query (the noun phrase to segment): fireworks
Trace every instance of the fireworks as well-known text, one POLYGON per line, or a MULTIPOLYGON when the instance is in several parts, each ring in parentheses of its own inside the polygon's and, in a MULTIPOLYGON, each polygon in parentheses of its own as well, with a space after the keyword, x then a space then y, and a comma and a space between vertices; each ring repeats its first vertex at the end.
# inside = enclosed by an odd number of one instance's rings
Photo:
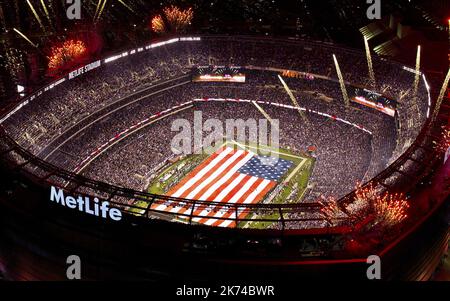
POLYGON ((151 22, 151 27, 154 32, 161 34, 165 32, 166 32, 166 27, 162 18, 160 15, 158 15, 154 17, 151 22))
POLYGON ((21 71, 24 67, 23 59, 23 55, 21 51, 15 48, 9 47, 5 49, 5 59, 1 61, 0 62, 0 66, 4 65, 10 73, 13 79, 17 79, 21 71))
POLYGON ((160 34, 165 33, 170 30, 174 32, 180 32, 184 31, 191 22, 193 18, 193 10, 190 8, 183 10, 175 6, 171 6, 163 9, 163 13, 164 17, 160 15, 155 16, 151 21, 151 27, 153 31, 160 34))
POLYGON ((387 191, 382 193, 371 183, 365 187, 363 187, 358 184, 355 193, 355 199, 346 209, 353 214, 362 216, 373 215, 374 217, 374 224, 386 227, 390 227, 403 221, 407 216, 406 212, 409 206, 404 195, 387 191))
POLYGON ((439 142, 435 144, 435 149, 440 153, 445 153, 450 147, 450 126, 443 126, 442 129, 442 135, 439 142))
POLYGON ((163 11, 171 27, 177 32, 181 31, 182 30, 189 25, 192 20, 193 16, 193 12, 191 8, 185 9, 187 10, 182 10, 175 6, 169 6, 171 7, 166 7, 163 11))
POLYGON ((393 194, 386 192, 381 197, 377 197, 374 203, 374 210, 376 217, 376 223, 385 226, 393 226, 399 223, 404 220, 407 216, 406 212, 409 206, 403 194, 393 194))
POLYGON ((355 193, 355 197, 354 201, 345 208, 352 214, 355 215, 361 214, 360 213, 369 211, 371 205, 377 197, 377 191, 373 184, 371 183, 365 187, 363 187, 358 183, 356 187, 355 193))
POLYGON ((346 216, 346 214, 342 211, 337 202, 335 198, 331 197, 327 199, 322 196, 318 203, 322 206, 321 210, 320 215, 324 218, 329 222, 331 226, 336 226, 338 223, 338 219, 346 216))
POLYGON ((87 50, 84 43, 80 41, 69 40, 64 42, 61 46, 56 46, 51 49, 51 54, 48 58, 49 60, 48 67, 50 70, 54 70, 58 69, 62 67, 68 63, 73 61, 85 55, 87 50))

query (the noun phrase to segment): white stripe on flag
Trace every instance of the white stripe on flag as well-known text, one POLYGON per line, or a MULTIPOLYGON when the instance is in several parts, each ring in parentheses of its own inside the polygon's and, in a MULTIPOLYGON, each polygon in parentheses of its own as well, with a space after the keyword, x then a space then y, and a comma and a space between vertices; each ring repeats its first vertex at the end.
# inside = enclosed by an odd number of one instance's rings
MULTIPOLYGON (((218 194, 216 198, 210 202, 214 204, 209 205, 201 212, 197 215, 195 216, 201 216, 206 217, 212 209, 216 206, 218 202, 221 202, 224 197, 241 182, 246 175, 244 174, 239 174, 239 176, 235 179, 228 185, 218 194)), ((194 219, 192 220, 197 222, 201 220, 201 218, 192 218, 194 219)), ((231 175, 226 179, 227 181, 231 176, 231 175)), ((253 154, 250 155, 253 156, 253 154)))
POLYGON ((253 153, 249 153, 243 158, 234 166, 218 181, 211 186, 199 199, 200 200, 207 200, 210 195, 214 193, 217 189, 227 181, 235 174, 236 174, 239 169, 244 165, 253 157, 253 153))
MULTIPOLYGON (((254 153, 247 153, 245 157, 239 160, 235 160, 235 158, 230 158, 230 163, 226 162, 222 165, 226 165, 226 167, 218 169, 217 175, 211 175, 211 178, 204 181, 209 183, 213 180, 220 179, 210 187, 197 199, 201 200, 205 200, 212 194, 217 191, 220 186, 227 181, 249 160, 253 157, 254 153), (231 165, 231 163, 237 162, 226 174, 222 176, 223 170, 231 165)), ((224 191, 229 191, 239 184, 241 180, 246 175, 239 174, 238 178, 237 178, 223 189, 220 194, 223 194, 222 198, 225 197, 224 191)), ((201 214, 206 211, 210 211, 213 206, 209 205, 199 214, 201 214)), ((221 200, 219 195, 211 202, 217 202, 221 200)), ((184 214, 191 214, 192 208, 191 206, 184 214)), ((237 158, 242 155, 245 151, 238 151, 237 158)), ((186 198, 191 198, 195 196, 197 192, 193 191, 192 196, 190 195, 186 198)), ((207 184, 199 186, 198 191, 202 191, 200 190, 207 184)), ((195 218, 192 220, 197 221, 197 219, 195 218)), ((178 209, 176 212, 180 211, 178 209)))
MULTIPOLYGON (((264 181, 260 183, 256 189, 249 195, 243 203, 244 204, 252 203, 254 200, 263 189, 265 189, 267 185, 269 185, 271 181, 265 179, 264 181)), ((233 222, 235 221, 231 220, 227 220, 225 221, 218 225, 220 227, 227 227, 233 222)), ((238 216, 244 210, 238 210, 238 216)))
MULTIPOLYGON (((245 151, 240 150, 236 152, 232 155, 232 156, 223 163, 208 177, 198 185, 197 185, 195 189, 190 192, 186 197, 188 199, 193 199, 203 188, 222 175, 223 171, 237 160, 244 152, 245 151)), ((184 207, 179 207, 175 208, 173 208, 169 211, 174 213, 179 211, 179 210, 184 207)), ((190 214, 191 209, 190 209, 184 213, 186 214, 190 214)))
POLYGON ((212 181, 221 176, 225 169, 235 162, 244 152, 245 151, 239 150, 229 159, 220 166, 206 179, 191 192, 187 197, 189 199, 193 198, 198 193, 206 186, 212 182, 212 181))
POLYGON ((209 171, 216 166, 218 162, 219 162, 227 155, 234 150, 231 148, 227 148, 224 150, 205 167, 198 173, 192 178, 187 181, 180 189, 170 196, 174 197, 178 197, 183 194, 186 190, 194 184, 200 179, 209 171))
MULTIPOLYGON (((227 203, 230 204, 236 203, 250 188, 259 178, 255 177, 251 177, 245 184, 245 185, 241 187, 239 191, 235 194, 233 196, 227 203)), ((214 223, 218 219, 210 219, 204 224, 210 225, 214 223)), ((221 217, 229 210, 225 210, 225 213, 219 212, 214 215, 214 217, 221 217)))

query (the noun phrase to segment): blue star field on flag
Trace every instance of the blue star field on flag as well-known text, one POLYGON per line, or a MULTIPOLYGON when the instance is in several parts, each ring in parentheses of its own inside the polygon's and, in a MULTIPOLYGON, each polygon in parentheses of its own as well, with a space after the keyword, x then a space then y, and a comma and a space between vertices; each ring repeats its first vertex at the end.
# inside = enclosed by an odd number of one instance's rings
POLYGON ((244 174, 273 181, 279 181, 282 176, 292 167, 293 163, 292 161, 287 160, 275 157, 265 156, 254 156, 244 165, 237 172, 244 174))

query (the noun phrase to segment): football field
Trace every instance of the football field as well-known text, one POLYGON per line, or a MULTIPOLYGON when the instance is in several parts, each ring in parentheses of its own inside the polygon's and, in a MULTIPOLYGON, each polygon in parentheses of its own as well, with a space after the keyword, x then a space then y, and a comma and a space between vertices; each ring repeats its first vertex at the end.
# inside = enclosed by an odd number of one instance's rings
MULTIPOLYGON (((309 177, 313 167, 314 159, 296 154, 289 150, 249 144, 244 145, 234 141, 228 141, 210 155, 204 154, 187 156, 164 169, 150 184, 148 191, 152 193, 163 194, 173 197, 203 201, 204 203, 193 208, 191 204, 187 205, 182 201, 167 201, 163 203, 159 202, 152 204, 151 209, 161 211, 170 216, 177 214, 193 215, 192 222, 213 226, 226 227, 236 227, 235 218, 269 218, 248 210, 236 210, 232 207, 241 204, 300 202, 307 186, 309 177)), ((270 225, 270 223, 249 222, 239 222, 238 227, 251 227, 264 228, 270 225)))

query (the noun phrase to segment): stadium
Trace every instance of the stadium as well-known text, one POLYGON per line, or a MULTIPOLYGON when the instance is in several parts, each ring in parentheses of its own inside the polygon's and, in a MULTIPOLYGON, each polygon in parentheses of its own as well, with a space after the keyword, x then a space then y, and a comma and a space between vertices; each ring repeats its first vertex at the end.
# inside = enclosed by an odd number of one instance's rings
POLYGON ((0 271, 7 280, 60 280, 66 277, 66 257, 74 253, 83 259, 83 279, 155 280, 224 278, 241 279, 269 279, 275 275, 288 278, 333 278, 341 274, 350 279, 366 279, 367 257, 377 254, 383 262, 382 279, 426 280, 430 278, 448 247, 448 225, 444 222, 449 192, 448 128, 450 124, 450 101, 447 90, 448 76, 444 84, 417 67, 374 55, 369 58, 363 50, 311 39, 244 35, 197 34, 162 37, 132 48, 123 49, 71 69, 38 89, 3 108, 0 117, 0 167, 6 176, 0 197, 1 227, 0 271))

